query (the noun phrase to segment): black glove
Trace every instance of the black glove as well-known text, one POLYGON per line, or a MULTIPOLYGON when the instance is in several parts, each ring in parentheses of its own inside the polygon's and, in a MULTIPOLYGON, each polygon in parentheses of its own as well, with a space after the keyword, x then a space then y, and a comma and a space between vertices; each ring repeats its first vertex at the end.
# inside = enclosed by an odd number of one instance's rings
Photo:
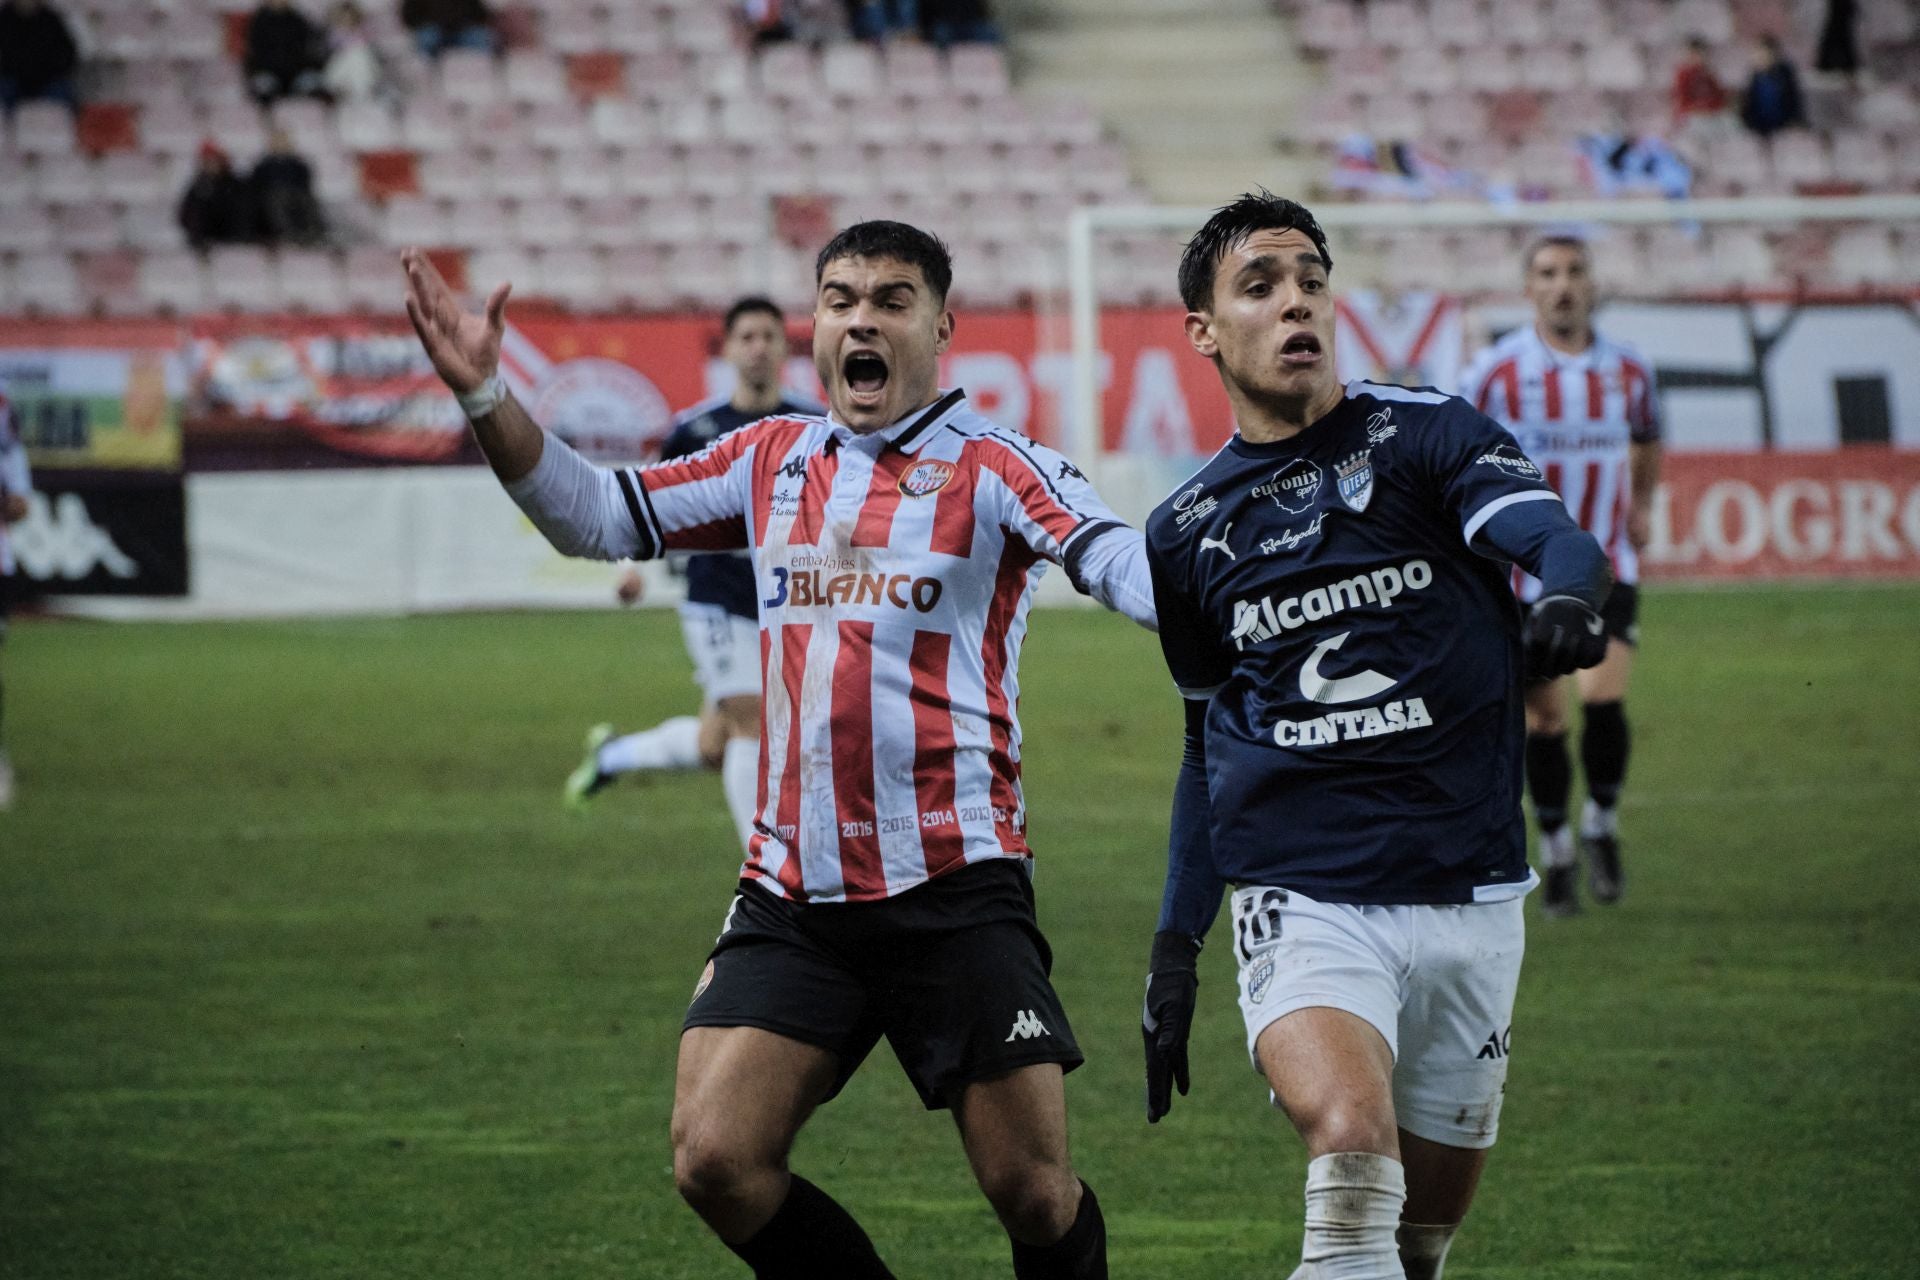
POLYGON ((1202 942, 1181 932, 1160 931, 1154 935, 1142 1019, 1146 1066, 1146 1106, 1148 1122, 1155 1123, 1171 1109, 1171 1086, 1176 1086, 1183 1097, 1189 1092, 1188 1041, 1197 999, 1197 962, 1202 942))
POLYGON ((1550 680, 1598 665, 1606 655, 1607 639, 1602 618, 1581 600, 1567 595, 1551 595, 1541 599, 1531 608, 1523 628, 1523 653, 1527 679, 1550 680))

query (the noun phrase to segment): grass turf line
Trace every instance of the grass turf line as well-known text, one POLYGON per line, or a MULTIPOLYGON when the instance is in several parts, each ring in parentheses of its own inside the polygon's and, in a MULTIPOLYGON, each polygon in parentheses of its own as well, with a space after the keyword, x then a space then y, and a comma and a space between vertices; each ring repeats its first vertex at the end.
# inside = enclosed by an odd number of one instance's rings
MULTIPOLYGON (((179 626, 17 625, 6 656, 8 730, 21 791, 0 838, 0 1277, 726 1276, 736 1268, 673 1194, 665 1137, 677 1021, 726 905, 737 862, 717 778, 697 773, 615 788, 577 820, 557 805, 583 726, 602 718, 637 727, 695 706, 672 615, 655 613, 179 626)), ((1903 1149, 1920 1127, 1912 1070, 1920 1035, 1913 813, 1920 782, 1920 589, 1648 593, 1624 820, 1631 893, 1621 908, 1532 926, 1501 1142, 1449 1268, 1450 1277, 1886 1277, 1920 1273, 1920 1193, 1903 1149)), ((1056 977, 1090 1063, 1068 1082, 1076 1160, 1107 1208, 1115 1276, 1228 1278, 1283 1275, 1298 1252, 1302 1155, 1245 1063, 1226 945, 1205 954, 1192 1094, 1157 1128, 1142 1121, 1137 1014, 1156 904, 1179 714, 1151 638, 1094 612, 1038 615, 1025 658, 1026 777, 1041 915, 1057 952, 1056 977)), ((1006 1244, 969 1179, 949 1120, 923 1113, 884 1047, 802 1138, 794 1165, 851 1206, 902 1276, 1005 1275, 1006 1244)))

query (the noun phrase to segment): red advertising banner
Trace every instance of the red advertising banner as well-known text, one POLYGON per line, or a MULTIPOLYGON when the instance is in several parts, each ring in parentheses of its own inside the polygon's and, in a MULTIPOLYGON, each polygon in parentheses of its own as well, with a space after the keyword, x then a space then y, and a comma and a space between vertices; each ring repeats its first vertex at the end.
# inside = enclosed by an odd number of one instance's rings
POLYGON ((1854 446, 1812 453, 1668 454, 1655 510, 1653 537, 1643 557, 1648 576, 1677 579, 1883 578, 1920 577, 1920 452, 1873 446, 1854 446))

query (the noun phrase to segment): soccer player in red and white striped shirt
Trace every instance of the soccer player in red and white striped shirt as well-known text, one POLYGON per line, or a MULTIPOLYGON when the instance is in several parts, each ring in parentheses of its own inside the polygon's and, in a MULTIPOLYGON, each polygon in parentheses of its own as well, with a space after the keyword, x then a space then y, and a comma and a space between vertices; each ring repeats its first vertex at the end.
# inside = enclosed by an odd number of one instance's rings
POLYGON ((1016 1277, 1105 1277, 1105 1224, 1067 1154, 1063 1075, 1082 1060, 1048 977, 1051 955, 1034 921, 1020 766, 1017 666, 1034 588, 1047 562, 1061 564, 1077 588, 1150 627, 1155 620, 1141 537, 1109 512, 1078 469, 1056 452, 995 426, 937 383, 937 358, 951 342, 950 260, 939 240, 905 224, 878 221, 847 228, 819 255, 814 347, 831 414, 771 417, 735 430, 693 457, 627 470, 596 469, 533 423, 495 374, 506 288, 495 291, 483 315, 463 314, 424 256, 408 252, 409 314, 439 372, 460 397, 492 466, 533 522, 565 553, 610 558, 748 548, 758 581, 764 690, 760 803, 739 890, 693 1000, 681 1044, 672 1133, 680 1192, 759 1277, 889 1275, 863 1231, 839 1205, 785 1166, 797 1130, 885 1035, 928 1107, 954 1110, 973 1171, 1011 1237, 1016 1277))
MULTIPOLYGON (((1575 676, 1585 712, 1580 754, 1589 792, 1580 827, 1593 897, 1603 904, 1617 901, 1623 890, 1616 808, 1628 761, 1629 733, 1624 707, 1637 639, 1638 554, 1648 539, 1661 458, 1660 417, 1652 367, 1635 349, 1599 334, 1593 326, 1595 290, 1589 247, 1574 236, 1548 235, 1531 244, 1524 257, 1525 291, 1535 310, 1535 323, 1512 331, 1474 357, 1464 378, 1462 395, 1511 430, 1583 528, 1594 535, 1609 554, 1616 584, 1601 614, 1610 637, 1605 661, 1575 676)), ((1544 878, 1543 909, 1552 916, 1577 911, 1575 840, 1568 824, 1572 769, 1567 749, 1568 693, 1564 679, 1535 685, 1528 691, 1526 773, 1540 831, 1544 878)), ((1539 594, 1539 583, 1516 570, 1516 590, 1530 604, 1539 594)))

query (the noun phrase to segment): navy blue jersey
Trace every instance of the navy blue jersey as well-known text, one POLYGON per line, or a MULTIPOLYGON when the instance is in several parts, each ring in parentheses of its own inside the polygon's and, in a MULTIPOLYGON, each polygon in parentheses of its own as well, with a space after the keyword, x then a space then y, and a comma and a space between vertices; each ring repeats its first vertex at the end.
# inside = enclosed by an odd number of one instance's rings
MULTIPOLYGON (((728 397, 700 403, 678 415, 659 453, 662 461, 698 453, 729 432, 765 416, 816 415, 825 411, 818 406, 784 395, 776 407, 763 414, 748 414, 735 408, 728 397)), ((752 564, 745 552, 718 552, 688 555, 685 566, 686 587, 685 596, 688 602, 718 605, 731 614, 756 620, 758 597, 752 564)))
POLYGON ((1288 440, 1253 444, 1237 435, 1153 513, 1146 530, 1166 661, 1183 695, 1208 700, 1203 737, 1213 873, 1221 880, 1289 887, 1321 900, 1364 904, 1461 903, 1511 896, 1530 885, 1521 814, 1523 724, 1519 611, 1509 586, 1507 558, 1537 559, 1538 532, 1585 539, 1509 433, 1462 400, 1435 392, 1355 382, 1333 411, 1288 440))

